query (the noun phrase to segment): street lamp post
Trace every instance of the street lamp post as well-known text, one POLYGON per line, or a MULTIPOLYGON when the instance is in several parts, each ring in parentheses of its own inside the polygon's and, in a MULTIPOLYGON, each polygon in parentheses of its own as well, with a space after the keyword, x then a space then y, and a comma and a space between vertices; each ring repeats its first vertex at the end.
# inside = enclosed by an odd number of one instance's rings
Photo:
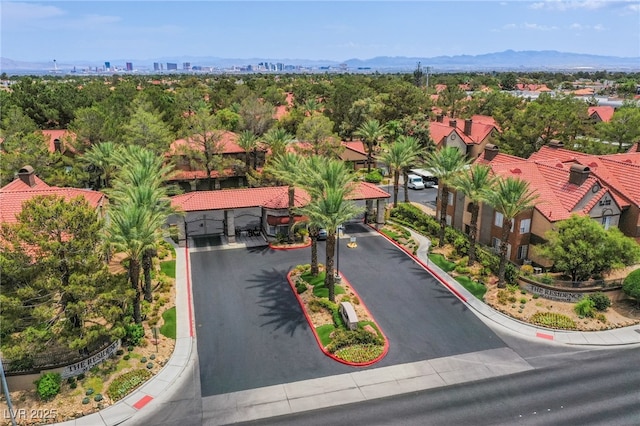
POLYGON ((0 357, 0 377, 3 391, 5 395, 11 421, 12 426, 16 426, 16 422, 15 413, 12 403, 10 394, 7 383, 4 368, 0 357))

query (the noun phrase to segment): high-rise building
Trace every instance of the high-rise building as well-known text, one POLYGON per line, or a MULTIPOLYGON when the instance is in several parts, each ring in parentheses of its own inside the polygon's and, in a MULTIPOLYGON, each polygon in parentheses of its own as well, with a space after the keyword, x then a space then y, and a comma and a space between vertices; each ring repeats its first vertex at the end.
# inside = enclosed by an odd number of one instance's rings
POLYGON ((155 62, 154 61, 153 66, 154 71, 159 71, 160 69, 160 65, 162 64, 155 62))
POLYGON ((191 70, 191 66, 190 62, 184 62, 183 65, 183 70, 187 71, 191 70))
POLYGON ((177 70, 177 63, 167 63, 167 70, 169 71, 173 70, 177 70))
POLYGON ((105 67, 105 70, 108 71, 112 68, 111 67, 110 61, 109 63, 108 61, 104 63, 105 67))
POLYGON ((130 62, 126 62, 126 71, 133 71, 133 64, 130 62))

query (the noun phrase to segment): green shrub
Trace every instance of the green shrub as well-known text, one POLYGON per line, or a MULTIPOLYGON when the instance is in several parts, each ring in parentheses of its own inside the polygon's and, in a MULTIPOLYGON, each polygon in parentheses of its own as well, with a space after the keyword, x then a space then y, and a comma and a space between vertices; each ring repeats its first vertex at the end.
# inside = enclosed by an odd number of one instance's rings
POLYGON ((151 377, 151 373, 147 370, 143 369, 138 369, 123 374, 112 381, 107 391, 107 395, 114 401, 119 400, 146 381, 147 379, 151 377))
POLYGON ((510 263, 507 263, 505 267, 505 279, 507 283, 515 284, 516 283, 519 276, 519 272, 518 268, 514 265, 510 263))
POLYGON ((520 288, 518 285, 514 284, 507 284, 507 291, 512 294, 515 294, 520 288))
POLYGON ((125 330, 126 334, 124 339, 129 342, 131 345, 136 346, 140 345, 141 342, 145 335, 144 328, 142 324, 132 324, 134 323, 125 325, 125 330))
POLYGON ((146 357, 142 357, 140 360, 141 363, 143 363, 147 362, 147 358, 146 357))
POLYGON ((93 394, 94 393, 94 389, 90 388, 88 388, 85 393, 86 396, 89 396, 93 394))
POLYGON ((520 304, 524 305, 525 304, 527 303, 527 299, 523 297, 523 298, 520 299, 520 304))
POLYGON ((534 270, 532 265, 527 265, 529 264, 521 266, 520 270, 523 275, 526 276, 530 276, 533 274, 534 270))
POLYGON ((130 355, 128 354, 126 355, 125 356, 124 354, 123 359, 126 361, 130 359, 130 355))
POLYGON ((154 364, 152 362, 148 362, 150 363, 147 363, 146 368, 148 369, 152 369, 154 364))
POLYGON ((364 178, 366 182, 377 184, 381 182, 383 179, 383 177, 379 170, 372 170, 372 171, 366 174, 364 178))
POLYGON ((82 404, 85 405, 90 403, 90 398, 88 397, 84 397, 82 401, 82 404))
POLYGON ((607 323, 607 321, 606 317, 603 313, 599 313, 596 315, 596 319, 601 322, 605 324, 607 323))
POLYGON ((298 294, 302 294, 303 293, 308 289, 308 285, 302 280, 298 280, 296 284, 296 290, 298 294))
POLYGON ((84 380, 85 376, 85 374, 83 373, 79 373, 81 374, 77 375, 77 380, 79 381, 84 380))
POLYGON ((574 311, 581 317, 595 317, 595 303, 588 296, 584 296, 574 307, 574 311))
POLYGON ((149 358, 151 360, 155 360, 156 356, 155 354, 151 354, 149 358))
POLYGON ((596 292, 598 293, 590 294, 588 297, 594 304, 595 309, 599 311, 606 311, 611 305, 611 299, 606 295, 602 292, 596 292))
POLYGON ((71 385, 72 384, 76 382, 76 378, 74 377, 71 377, 67 378, 67 383, 71 385))
POLYGON ((508 291, 501 289, 502 290, 498 290, 497 297, 499 303, 503 305, 505 305, 508 303, 509 295, 508 291))
POLYGON ((102 394, 96 394, 94 397, 94 401, 97 402, 99 402, 103 400, 103 398, 102 394))
POLYGON ((44 373, 35 383, 37 388, 37 392, 39 397, 42 401, 47 401, 55 397, 60 391, 62 379, 60 373, 44 373))
POLYGON ((549 273, 545 273, 541 278, 540 276, 540 281, 541 283, 549 285, 554 283, 554 279, 553 278, 549 273))
POLYGON ((557 313, 551 312, 538 312, 530 318, 531 323, 552 328, 563 329, 571 330, 576 328, 575 322, 570 318, 565 315, 557 313))
POLYGON ((462 275, 466 275, 470 273, 470 268, 466 266, 458 265, 454 268, 455 272, 462 275))
POLYGON ((341 329, 335 331, 331 342, 326 348, 328 352, 333 353, 342 348, 354 345, 383 345, 384 343, 383 339, 378 336, 363 329, 359 329, 351 331, 341 329))
POLYGON ((623 281, 623 292, 628 296, 636 300, 636 301, 640 306, 640 269, 637 269, 629 274, 623 281))

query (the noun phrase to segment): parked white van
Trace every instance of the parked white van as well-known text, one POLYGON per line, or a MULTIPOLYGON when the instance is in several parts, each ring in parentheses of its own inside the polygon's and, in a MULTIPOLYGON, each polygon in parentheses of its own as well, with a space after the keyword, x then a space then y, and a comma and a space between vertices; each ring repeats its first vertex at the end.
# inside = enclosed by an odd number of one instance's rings
POLYGON ((408 180, 407 182, 408 188, 417 190, 426 188, 423 180, 420 176, 412 174, 409 174, 407 178, 408 180))

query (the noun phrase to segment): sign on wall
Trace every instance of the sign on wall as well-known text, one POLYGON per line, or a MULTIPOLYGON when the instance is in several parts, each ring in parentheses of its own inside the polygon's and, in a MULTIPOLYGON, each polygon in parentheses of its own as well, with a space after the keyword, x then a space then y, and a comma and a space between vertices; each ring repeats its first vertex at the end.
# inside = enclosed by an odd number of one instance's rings
POLYGON ((116 352, 120 347, 120 340, 117 340, 104 349, 88 358, 74 364, 67 366, 62 370, 61 375, 62 379, 64 379, 78 375, 87 371, 94 366, 103 362, 116 352))

